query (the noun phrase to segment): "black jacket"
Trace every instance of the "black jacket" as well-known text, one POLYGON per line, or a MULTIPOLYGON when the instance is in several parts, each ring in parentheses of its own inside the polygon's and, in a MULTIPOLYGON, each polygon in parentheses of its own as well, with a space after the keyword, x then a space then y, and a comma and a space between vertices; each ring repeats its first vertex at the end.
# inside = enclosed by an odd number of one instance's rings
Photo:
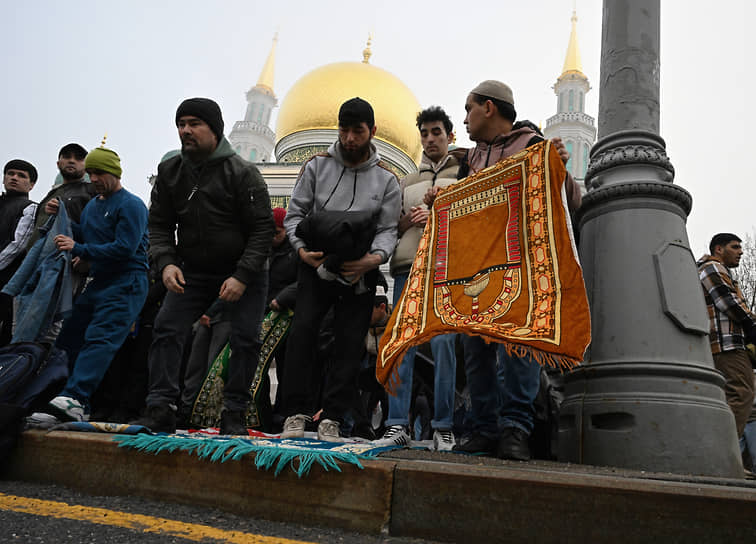
POLYGON ((285 309, 294 309, 296 298, 297 277, 298 269, 298 258, 288 239, 287 237, 279 247, 273 249, 270 261, 269 280, 268 293, 265 305, 269 305, 272 300, 276 299, 280 306, 285 309))
POLYGON ((180 155, 162 162, 158 167, 158 174, 152 191, 149 219, 150 256, 159 271, 169 264, 181 266, 186 270, 231 275, 246 284, 255 276, 265 270, 274 232, 274 222, 266 184, 257 168, 237 155, 224 136, 212 154, 203 164, 196 165, 180 155))

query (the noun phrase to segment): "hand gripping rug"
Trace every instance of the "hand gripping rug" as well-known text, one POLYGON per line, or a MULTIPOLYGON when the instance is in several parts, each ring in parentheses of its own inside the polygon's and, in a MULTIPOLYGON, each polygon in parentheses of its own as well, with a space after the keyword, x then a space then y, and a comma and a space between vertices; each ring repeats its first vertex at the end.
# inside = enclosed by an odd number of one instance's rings
POLYGON ((583 279, 572 234, 563 186, 565 167, 550 141, 544 141, 443 189, 435 199, 407 281, 380 343, 376 373, 378 379, 391 392, 398 383, 397 369, 408 347, 428 342, 434 336, 446 333, 461 333, 500 343, 512 354, 531 356, 541 364, 569 369, 580 362, 590 341, 590 316, 583 279))

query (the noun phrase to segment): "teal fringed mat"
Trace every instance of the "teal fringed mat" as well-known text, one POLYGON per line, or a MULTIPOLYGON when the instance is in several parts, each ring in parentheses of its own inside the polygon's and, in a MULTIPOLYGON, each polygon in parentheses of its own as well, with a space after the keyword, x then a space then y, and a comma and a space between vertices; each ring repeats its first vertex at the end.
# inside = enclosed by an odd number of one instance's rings
POLYGON ((376 447, 369 443, 329 443, 307 438, 295 439, 261 438, 245 438, 241 437, 225 438, 197 434, 187 435, 164 435, 140 434, 136 435, 116 435, 113 440, 119 443, 119 447, 125 447, 156 454, 163 452, 186 451, 213 462, 235 460, 249 454, 255 454, 255 464, 258 469, 273 469, 276 476, 288 465, 300 477, 308 474, 313 464, 317 463, 327 471, 333 469, 341 472, 338 462, 350 463, 362 469, 360 459, 370 458, 397 447, 376 447))

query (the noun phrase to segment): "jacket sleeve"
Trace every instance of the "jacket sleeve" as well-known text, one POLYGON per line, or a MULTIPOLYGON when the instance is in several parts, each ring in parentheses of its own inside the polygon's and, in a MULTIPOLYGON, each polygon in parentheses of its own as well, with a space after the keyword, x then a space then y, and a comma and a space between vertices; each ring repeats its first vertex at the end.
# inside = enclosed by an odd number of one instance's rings
POLYGON ((301 170, 298 178, 293 189, 286 216, 284 220, 284 226, 286 230, 287 236, 297 256, 300 248, 306 248, 305 242, 296 236, 296 229, 299 224, 308 214, 313 207, 317 159, 313 157, 305 163, 301 170))
POLYGON ((269 194, 264 180, 258 169, 253 165, 249 164, 241 178, 241 183, 236 184, 237 196, 240 209, 242 227, 247 236, 247 240, 245 249, 237 264, 233 277, 246 284, 266 269, 267 261, 270 255, 275 228, 269 194))
POLYGON ((100 244, 82 243, 76 243, 72 251, 72 255, 95 261, 119 261, 127 259, 135 254, 146 230, 148 217, 147 210, 142 201, 131 200, 119 210, 115 231, 114 241, 100 244))
POLYGON ((279 292, 274 298, 282 308, 287 309, 294 309, 295 307, 296 300, 297 282, 293 282, 282 289, 279 292))
POLYGON ((34 202, 24 208, 21 216, 15 228, 13 240, 4 247, 0 253, 0 270, 4 269, 13 262, 26 251, 27 244, 34 231, 34 219, 37 206, 34 202))
POLYGON ((163 269, 170 264, 179 266, 180 262, 177 253, 175 237, 176 233, 176 227, 178 219, 174 203, 166 186, 166 175, 159 165, 157 176, 151 194, 151 202, 149 212, 149 238, 150 246, 149 250, 151 261, 156 269, 159 277, 163 269))
POLYGON ((397 245, 398 224, 401 208, 401 192, 399 183, 396 177, 392 175, 386 186, 379 215, 375 236, 370 251, 371 253, 380 254, 382 257, 382 263, 387 262, 389 258, 393 253, 397 245))
POLYGON ((745 331, 752 331, 756 325, 756 317, 751 312, 745 302, 741 297, 733 284, 729 281, 729 277, 723 265, 715 261, 711 261, 700 269, 699 276, 703 287, 711 298, 714 304, 719 311, 727 315, 730 320, 741 325, 745 331))

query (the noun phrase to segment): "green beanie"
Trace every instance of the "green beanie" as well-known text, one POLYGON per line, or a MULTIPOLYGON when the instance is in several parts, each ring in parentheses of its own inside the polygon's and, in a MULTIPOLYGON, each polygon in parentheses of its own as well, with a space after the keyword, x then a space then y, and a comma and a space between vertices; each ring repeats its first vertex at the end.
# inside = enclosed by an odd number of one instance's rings
POLYGON ((85 159, 85 170, 100 170, 112 174, 120 179, 122 172, 119 156, 113 151, 104 147, 100 147, 94 149, 88 153, 85 159))

